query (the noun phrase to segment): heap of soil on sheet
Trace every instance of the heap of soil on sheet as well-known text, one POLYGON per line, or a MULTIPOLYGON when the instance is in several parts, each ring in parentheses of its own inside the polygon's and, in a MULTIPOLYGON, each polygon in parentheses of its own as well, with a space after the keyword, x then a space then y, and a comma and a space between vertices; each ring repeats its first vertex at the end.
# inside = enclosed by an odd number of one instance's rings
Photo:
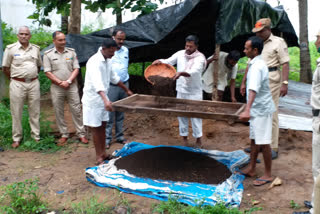
POLYGON ((161 96, 175 97, 175 80, 172 79, 172 78, 153 75, 155 76, 149 76, 148 79, 153 83, 152 90, 152 95, 161 96))
POLYGON ((129 173, 138 177, 185 182, 194 182, 206 184, 217 184, 221 183, 231 176, 231 173, 227 167, 221 163, 207 156, 192 152, 180 149, 169 147, 159 147, 157 148, 142 150, 122 158, 121 158, 114 163, 118 169, 126 169, 129 173))

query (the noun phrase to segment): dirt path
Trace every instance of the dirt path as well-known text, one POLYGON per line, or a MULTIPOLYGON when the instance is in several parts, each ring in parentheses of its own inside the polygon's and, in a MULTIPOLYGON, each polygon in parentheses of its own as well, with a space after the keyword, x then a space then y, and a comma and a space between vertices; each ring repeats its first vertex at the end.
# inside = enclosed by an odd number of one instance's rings
MULTIPOLYGON (((40 177, 40 188, 44 198, 53 207, 68 209, 72 203, 82 201, 93 195, 97 195, 101 201, 106 198, 110 204, 114 205, 119 199, 120 195, 124 195, 133 208, 133 213, 151 213, 150 207, 159 201, 129 194, 121 194, 113 189, 101 188, 90 183, 86 180, 84 172, 86 168, 92 166, 95 161, 95 154, 91 140, 89 146, 78 143, 71 144, 55 154, 45 154, 29 152, 19 152, 11 150, 0 153, 0 186, 35 177, 40 177)), ((242 210, 251 208, 253 199, 259 201, 258 206, 264 209, 256 213, 292 213, 293 209, 289 207, 291 199, 302 205, 303 201, 310 198, 313 182, 311 172, 311 145, 312 133, 288 130, 280 130, 280 157, 273 162, 273 174, 283 179, 283 185, 267 191, 268 186, 256 187, 252 185, 253 179, 247 178, 244 182, 245 191, 240 209, 242 210)), ((178 134, 178 122, 176 118, 141 114, 126 114, 125 127, 126 139, 153 145, 178 145, 182 144, 178 134)), ((204 148, 226 151, 231 151, 248 147, 248 126, 238 123, 230 125, 224 122, 209 120, 204 120, 203 125, 204 139, 204 148)), ((46 112, 48 118, 54 121, 54 116, 50 102, 46 101, 42 103, 42 110, 46 112)), ((114 143, 108 152, 112 153, 115 149, 120 149, 123 145, 114 143)), ((263 173, 263 164, 258 164, 258 175, 263 173)), ((67 114, 68 123, 73 131, 70 115, 67 114)))

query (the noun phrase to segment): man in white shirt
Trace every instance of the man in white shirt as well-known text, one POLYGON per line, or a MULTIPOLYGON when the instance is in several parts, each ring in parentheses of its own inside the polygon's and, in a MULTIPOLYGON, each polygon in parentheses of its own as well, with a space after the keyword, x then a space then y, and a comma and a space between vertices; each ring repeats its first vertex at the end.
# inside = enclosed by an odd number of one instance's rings
POLYGON ((251 59, 248 66, 247 81, 247 104, 245 110, 239 115, 239 119, 245 121, 250 121, 250 133, 251 145, 250 162, 247 168, 243 171, 239 170, 239 173, 249 177, 252 177, 256 175, 256 160, 259 152, 262 151, 264 160, 265 168, 264 175, 252 182, 254 186, 260 186, 269 183, 273 180, 271 173, 271 167, 272 163, 271 154, 271 149, 270 145, 272 141, 272 114, 276 111, 269 86, 269 72, 267 66, 260 55, 263 48, 263 41, 255 36, 249 38, 245 44, 245 48, 244 51, 247 57, 251 59))
MULTIPOLYGON (((205 70, 206 66, 206 58, 202 53, 198 51, 198 43, 199 39, 195 35, 190 35, 186 38, 185 49, 177 52, 168 59, 162 59, 154 61, 153 64, 165 63, 173 65, 177 65, 177 72, 175 76, 174 75, 174 80, 177 80, 176 87, 177 94, 177 98, 195 100, 202 100, 202 92, 201 73, 205 70)), ((202 119, 198 118, 191 118, 191 122, 193 131, 193 137, 196 138, 196 145, 201 148, 202 126, 202 119)), ((188 145, 188 138, 189 118, 183 117, 178 117, 179 123, 179 130, 180 134, 183 138, 185 145, 188 145)))
POLYGON ((211 56, 207 61, 208 67, 205 71, 202 76, 203 92, 205 100, 212 100, 212 95, 214 79, 213 73, 214 69, 213 67, 213 63, 211 63, 219 58, 219 69, 217 86, 218 92, 218 101, 222 101, 223 96, 225 88, 228 84, 228 81, 230 81, 230 85, 231 101, 233 102, 237 102, 235 95, 235 80, 237 75, 238 65, 237 63, 240 58, 240 52, 234 50, 229 53, 224 52, 220 51, 219 57, 215 55, 211 56))
POLYGON ((117 45, 115 41, 108 38, 103 41, 102 46, 97 53, 90 57, 87 63, 86 68, 85 85, 84 85, 82 101, 83 105, 83 121, 84 125, 88 126, 92 134, 94 144, 96 152, 96 164, 98 165, 104 163, 104 161, 110 157, 106 154, 105 145, 105 134, 106 122, 108 119, 108 111, 112 111, 112 103, 107 96, 110 83, 116 84, 124 90, 128 95, 132 95, 132 93, 120 80, 119 76, 111 68, 110 58, 114 55, 117 45))

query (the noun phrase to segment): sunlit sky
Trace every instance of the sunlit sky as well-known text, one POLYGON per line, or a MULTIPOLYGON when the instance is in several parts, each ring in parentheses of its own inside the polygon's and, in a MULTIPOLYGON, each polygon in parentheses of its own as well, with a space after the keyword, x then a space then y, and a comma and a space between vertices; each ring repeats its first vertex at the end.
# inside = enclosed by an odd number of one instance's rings
MULTIPOLYGON (((308 15, 309 41, 313 41, 316 39, 315 35, 320 29, 320 0, 308 0, 308 15)), ((280 4, 284 6, 285 11, 287 12, 290 20, 293 25, 298 36, 299 38, 299 13, 298 0, 280 0, 280 4)), ((267 1, 270 5, 274 7, 278 5, 278 0, 267 0, 267 1)))

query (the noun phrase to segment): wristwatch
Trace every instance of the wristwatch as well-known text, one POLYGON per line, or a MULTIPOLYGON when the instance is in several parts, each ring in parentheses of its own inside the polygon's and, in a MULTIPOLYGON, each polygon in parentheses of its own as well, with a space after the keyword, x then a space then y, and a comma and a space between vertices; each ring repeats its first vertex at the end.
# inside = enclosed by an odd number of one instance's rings
POLYGON ((69 79, 65 81, 68 82, 66 83, 72 84, 72 81, 69 79))
POLYGON ((286 85, 288 85, 288 81, 283 81, 282 83, 286 85))

